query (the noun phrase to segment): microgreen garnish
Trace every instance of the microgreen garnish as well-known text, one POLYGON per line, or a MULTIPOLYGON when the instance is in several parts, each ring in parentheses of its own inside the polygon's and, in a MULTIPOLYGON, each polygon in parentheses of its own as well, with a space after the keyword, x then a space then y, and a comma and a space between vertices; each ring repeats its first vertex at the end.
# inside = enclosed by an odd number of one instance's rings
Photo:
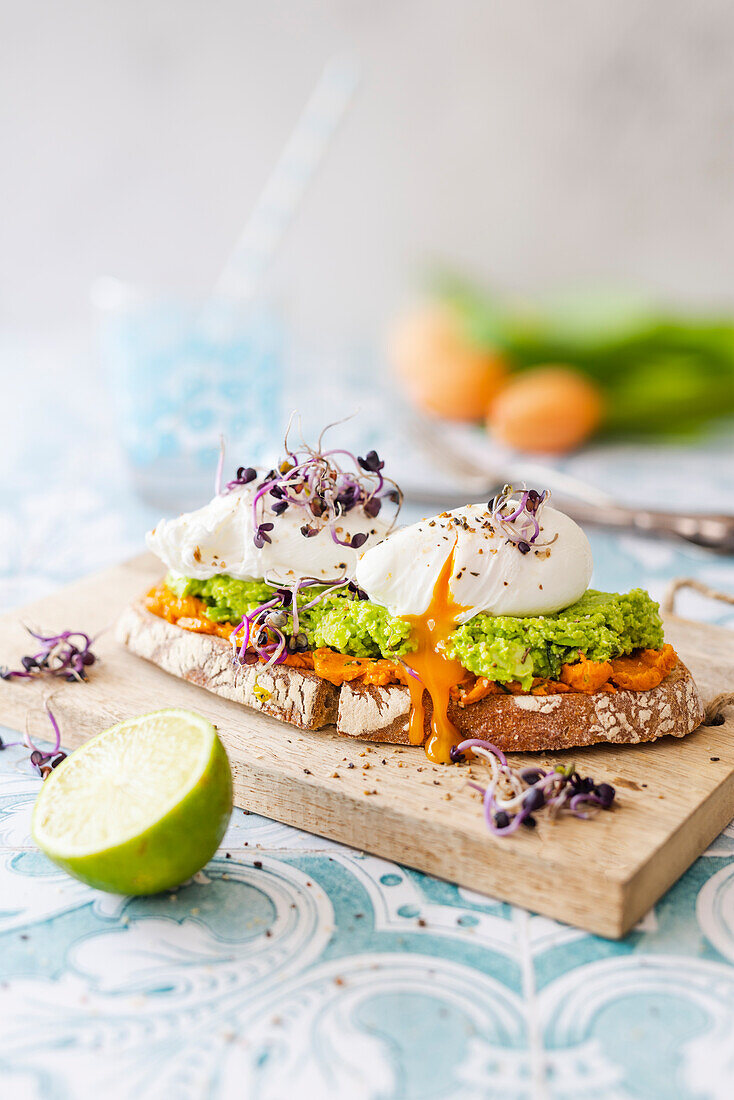
POLYGON ((87 680, 86 669, 95 663, 96 658, 91 649, 92 641, 87 634, 77 631, 65 631, 56 635, 45 636, 26 628, 29 634, 40 643, 41 647, 36 654, 21 657, 21 669, 0 669, 0 678, 7 680, 16 679, 33 679, 43 677, 63 678, 69 682, 87 680))
POLYGON ((45 753, 36 747, 27 730, 22 740, 5 743, 0 737, 0 751, 9 748, 24 745, 31 750, 29 760, 40 776, 45 779, 52 769, 58 766, 66 757, 66 753, 60 750, 61 735, 59 726, 49 706, 49 701, 44 701, 47 714, 54 730, 55 742, 54 748, 49 752, 45 753))
POLYGON ((488 742, 478 739, 467 739, 450 750, 453 763, 462 763, 469 752, 484 759, 491 767, 490 781, 486 787, 470 781, 469 786, 481 793, 483 798, 485 820, 490 831, 497 836, 511 835, 522 825, 533 828, 537 823, 535 815, 543 811, 551 820, 564 812, 582 819, 588 819, 601 809, 610 809, 615 799, 615 789, 608 783, 596 784, 591 777, 582 777, 573 766, 557 766, 551 770, 535 767, 512 768, 502 750, 488 742))
MULTIPOLYGON (((223 491, 230 492, 255 482, 252 503, 254 543, 259 550, 271 539, 268 533, 275 526, 265 518, 281 516, 291 509, 299 509, 304 521, 299 528, 304 538, 312 538, 328 527, 332 540, 338 545, 359 550, 369 537, 365 531, 350 533, 339 520, 354 510, 361 511, 368 520, 376 518, 386 501, 396 505, 394 523, 403 500, 399 487, 383 474, 384 463, 374 449, 362 457, 343 449, 322 449, 323 431, 315 449, 304 443, 299 451, 290 448, 287 431, 283 447, 288 458, 262 476, 254 467, 238 467, 236 478, 227 483, 223 491), (352 468, 348 470, 340 459, 347 459, 352 468)), ((222 474, 218 470, 217 483, 222 474)))
POLYGON ((519 502, 513 499, 515 491, 511 485, 505 485, 500 493, 488 502, 492 522, 522 554, 527 554, 535 546, 549 545, 545 543, 536 543, 540 530, 539 517, 543 507, 550 498, 550 491, 546 489, 541 492, 533 489, 525 489, 521 491, 519 502))
POLYGON ((275 587, 274 595, 266 602, 245 615, 233 631, 231 638, 234 659, 240 664, 245 663, 248 649, 254 651, 267 668, 284 662, 290 654, 300 653, 308 649, 308 639, 306 634, 300 630, 300 613, 311 608, 335 592, 346 587, 356 599, 362 598, 363 594, 345 578, 327 582, 311 577, 297 579, 291 588, 283 586, 275 587), (299 604, 299 596, 303 588, 319 588, 316 595, 299 604))

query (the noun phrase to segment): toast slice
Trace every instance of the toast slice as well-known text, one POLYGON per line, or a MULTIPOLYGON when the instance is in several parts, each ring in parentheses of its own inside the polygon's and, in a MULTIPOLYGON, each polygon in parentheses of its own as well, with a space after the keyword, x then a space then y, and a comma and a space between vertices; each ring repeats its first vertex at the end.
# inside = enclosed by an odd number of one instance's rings
MULTIPOLYGON (((659 686, 646 691, 619 690, 613 693, 601 691, 594 694, 568 693, 545 696, 517 695, 491 695, 464 708, 451 701, 447 715, 463 736, 485 739, 505 751, 545 751, 583 747, 601 742, 638 743, 669 735, 681 737, 693 731, 703 720, 704 710, 696 685, 688 669, 680 661, 659 686)), ((409 744, 408 727, 410 696, 407 688, 400 686, 380 688, 345 683, 340 692, 337 728, 339 733, 370 740, 409 744)), ((426 709, 425 734, 430 731, 431 699, 426 695, 424 699, 426 709)))
MULTIPOLYGON (((276 665, 265 672, 257 660, 239 667, 233 663, 230 642, 219 637, 187 631, 147 611, 142 600, 125 609, 116 628, 117 639, 140 656, 184 680, 303 729, 318 730, 335 724, 339 734, 362 740, 407 745, 411 695, 405 686, 372 687, 347 682, 339 689, 310 671, 276 665)), ((546 751, 581 747, 601 742, 638 743, 668 735, 683 737, 703 721, 703 705, 690 672, 680 661, 659 686, 644 692, 625 690, 592 694, 568 693, 546 696, 491 695, 462 709, 452 701, 448 715, 463 736, 484 738, 506 751, 546 751)), ((426 695, 426 734, 430 727, 431 701, 426 695)))
POLYGON ((116 638, 135 653, 170 673, 216 694, 304 729, 319 729, 337 722, 339 689, 310 671, 275 665, 264 672, 259 662, 237 666, 232 659, 232 647, 226 639, 185 630, 149 612, 141 600, 127 607, 116 624, 116 638))

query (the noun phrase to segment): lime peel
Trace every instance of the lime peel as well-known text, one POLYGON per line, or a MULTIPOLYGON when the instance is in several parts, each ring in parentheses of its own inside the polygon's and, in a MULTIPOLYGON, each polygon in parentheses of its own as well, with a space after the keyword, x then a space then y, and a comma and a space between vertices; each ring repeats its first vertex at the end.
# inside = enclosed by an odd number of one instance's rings
POLYGON ((127 720, 91 739, 64 761, 46 779, 34 808, 32 830, 34 839, 50 859, 87 884, 116 893, 150 894, 179 884, 200 869, 215 852, 224 835, 232 807, 232 779, 227 756, 214 726, 200 715, 180 709, 169 709, 127 720))

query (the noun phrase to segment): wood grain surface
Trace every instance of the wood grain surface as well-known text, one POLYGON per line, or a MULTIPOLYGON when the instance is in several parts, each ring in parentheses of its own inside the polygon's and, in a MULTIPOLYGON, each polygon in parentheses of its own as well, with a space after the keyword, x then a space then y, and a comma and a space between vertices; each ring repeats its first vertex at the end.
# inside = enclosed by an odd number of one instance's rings
MULTIPOLYGON (((481 800, 467 785, 468 777, 483 778, 483 766, 432 766, 421 749, 357 742, 329 731, 303 732, 187 684, 129 653, 113 639, 112 624, 125 605, 160 577, 160 565, 151 555, 143 556, 75 583, 38 602, 0 617, 0 665, 14 666, 30 648, 23 624, 53 631, 78 628, 99 635, 95 648, 102 660, 92 668, 89 684, 0 681, 0 722, 44 739, 51 733, 42 703, 50 695, 68 749, 123 718, 168 706, 181 706, 199 711, 216 723, 232 763, 236 805, 436 875, 607 937, 619 938, 644 914, 734 816, 734 711, 721 726, 703 727, 688 737, 632 746, 600 745, 572 752, 515 756, 514 761, 575 762, 581 772, 615 785, 619 794, 617 808, 588 822, 564 818, 501 840, 489 835, 483 822, 481 800)), ((705 701, 734 686, 734 632, 667 616, 665 633, 695 676, 705 701)))

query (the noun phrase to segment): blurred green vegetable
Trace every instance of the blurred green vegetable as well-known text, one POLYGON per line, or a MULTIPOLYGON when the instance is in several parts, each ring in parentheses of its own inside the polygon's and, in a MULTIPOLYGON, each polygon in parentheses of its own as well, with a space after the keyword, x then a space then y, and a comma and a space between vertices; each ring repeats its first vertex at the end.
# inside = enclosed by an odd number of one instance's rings
POLYGON ((712 419, 734 414, 734 318, 685 315, 662 310, 637 297, 594 293, 566 295, 535 304, 513 301, 486 294, 458 279, 442 277, 437 286, 438 295, 459 311, 468 340, 479 347, 502 352, 515 371, 552 362, 574 366, 598 382, 607 401, 603 430, 607 435, 694 434, 712 419))

